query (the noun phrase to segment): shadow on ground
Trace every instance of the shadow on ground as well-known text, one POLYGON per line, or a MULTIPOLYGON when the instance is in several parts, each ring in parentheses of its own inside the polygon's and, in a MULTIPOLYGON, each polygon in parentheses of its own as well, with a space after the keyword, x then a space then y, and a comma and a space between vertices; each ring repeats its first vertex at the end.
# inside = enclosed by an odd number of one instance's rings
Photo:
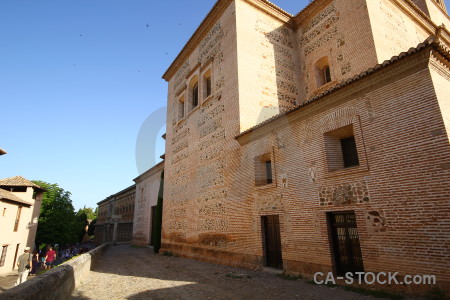
POLYGON ((367 300, 376 298, 362 295, 340 289, 310 284, 303 280, 287 280, 273 274, 257 271, 247 270, 171 256, 155 254, 148 248, 134 248, 128 245, 110 246, 92 268, 89 276, 83 284, 73 294, 72 299, 209 299, 363 299, 367 300))

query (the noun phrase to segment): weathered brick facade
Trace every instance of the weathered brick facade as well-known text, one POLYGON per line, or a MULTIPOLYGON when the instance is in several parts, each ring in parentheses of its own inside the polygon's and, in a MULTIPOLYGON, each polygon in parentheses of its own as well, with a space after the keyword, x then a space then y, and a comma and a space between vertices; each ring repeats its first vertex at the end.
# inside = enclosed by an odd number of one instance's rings
POLYGON ((104 200, 97 203, 98 205, 98 215, 95 227, 95 232, 94 236, 95 242, 97 245, 107 242, 131 242, 133 230, 133 222, 135 207, 135 202, 136 186, 133 185, 115 194, 110 196, 104 200))
POLYGON ((333 241, 333 212, 346 212, 357 220, 352 229, 356 234, 364 271, 436 275, 440 286, 448 289, 450 282, 450 219, 449 215, 450 157, 449 135, 450 121, 448 31, 437 27, 430 18, 449 24, 444 7, 430 1, 386 0, 315 0, 295 17, 264 0, 219 0, 164 75, 169 84, 165 172, 162 249, 187 257, 253 268, 271 265, 268 261, 267 231, 272 221, 278 224, 281 268, 289 272, 311 275, 315 272, 339 271, 333 241), (341 147, 346 139, 358 158, 349 166, 341 147), (376 65, 412 47, 416 48, 381 65, 376 65), (427 40, 426 44, 417 45, 438 32, 438 40, 427 40), (266 184, 255 184, 255 174, 258 181, 266 179, 266 184))

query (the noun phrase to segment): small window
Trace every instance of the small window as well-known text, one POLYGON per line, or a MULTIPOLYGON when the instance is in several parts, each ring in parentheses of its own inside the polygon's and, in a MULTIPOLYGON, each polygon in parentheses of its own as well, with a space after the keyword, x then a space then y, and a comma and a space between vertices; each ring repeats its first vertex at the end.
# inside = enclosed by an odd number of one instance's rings
POLYGON ((357 149, 357 146, 354 135, 353 125, 351 124, 326 133, 324 134, 326 155, 328 164, 329 171, 333 171, 346 168, 354 167, 359 165, 359 161, 357 149))
POLYGON ((211 70, 208 70, 203 76, 203 99, 205 99, 212 95, 212 85, 211 70))
POLYGON ((199 90, 198 77, 196 76, 190 81, 189 85, 188 96, 188 108, 187 112, 189 113, 191 111, 199 105, 199 90))
POLYGON ((206 81, 206 93, 207 97, 211 95, 211 77, 207 77, 205 81, 206 81))
POLYGON ((356 145, 354 136, 351 136, 346 138, 340 139, 340 140, 342 151, 344 167, 345 168, 351 167, 359 165, 359 161, 357 153, 356 145))
POLYGON ((331 82, 331 76, 330 69, 329 65, 326 65, 323 70, 323 77, 324 77, 323 79, 325 84, 329 82, 331 82))
POLYGON ((255 185, 257 186, 261 186, 274 183, 273 182, 272 169, 272 161, 269 153, 266 154, 261 156, 256 157, 254 162, 255 166, 255 185))
POLYGON ((18 230, 18 228, 20 220, 21 213, 22 207, 19 206, 18 209, 15 222, 14 228, 14 232, 17 232, 18 230))
POLYGON ((3 208, 3 212, 2 216, 5 216, 6 212, 6 208, 3 208))
POLYGON ((193 108, 197 106, 199 102, 197 101, 199 100, 198 93, 198 83, 196 83, 193 88, 192 91, 192 104, 193 108))
POLYGON ((268 160, 264 162, 265 164, 265 168, 266 172, 265 176, 267 185, 272 183, 272 173, 271 160, 268 160))
POLYGON ((316 80, 317 88, 318 88, 332 81, 331 74, 331 70, 329 61, 328 57, 323 57, 317 61, 315 65, 316 72, 316 80))
POLYGON ((8 245, 4 245, 3 247, 2 245, 2 251, 0 259, 0 267, 3 267, 5 263, 7 250, 8 245))

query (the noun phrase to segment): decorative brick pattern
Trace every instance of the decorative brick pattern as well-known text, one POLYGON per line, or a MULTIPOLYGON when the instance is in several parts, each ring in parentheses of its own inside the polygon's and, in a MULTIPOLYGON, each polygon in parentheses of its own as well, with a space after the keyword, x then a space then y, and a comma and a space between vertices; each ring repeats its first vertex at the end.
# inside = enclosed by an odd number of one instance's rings
POLYGON ((319 201, 321 206, 328 205, 336 205, 355 204, 369 202, 370 200, 369 193, 365 182, 358 183, 341 184, 329 187, 322 187, 319 192, 319 201))
POLYGON ((223 232, 227 231, 228 227, 228 220, 224 219, 213 219, 209 218, 207 219, 200 219, 197 224, 197 230, 201 232, 204 231, 208 231, 223 232))
POLYGON ((329 16, 332 15, 336 15, 336 10, 334 4, 331 4, 325 8, 312 19, 304 28, 304 32, 307 32, 316 26, 323 20, 329 16))

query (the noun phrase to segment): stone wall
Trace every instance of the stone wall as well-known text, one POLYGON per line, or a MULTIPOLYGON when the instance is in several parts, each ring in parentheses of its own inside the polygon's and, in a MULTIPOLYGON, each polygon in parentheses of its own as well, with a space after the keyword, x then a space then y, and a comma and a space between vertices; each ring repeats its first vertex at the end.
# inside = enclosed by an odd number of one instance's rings
POLYGON ((39 276, 31 278, 25 282, 5 292, 0 295, 0 299, 31 300, 58 300, 69 299, 76 287, 80 285, 90 272, 92 264, 101 257, 102 252, 103 252, 109 244, 104 244, 88 252, 83 254, 52 269, 39 276))
POLYGON ((135 210, 133 226, 133 230, 132 243, 136 245, 148 245, 151 243, 152 219, 152 207, 156 208, 161 178, 161 173, 164 168, 164 163, 163 161, 142 174, 133 180, 136 182, 136 193, 135 210))

